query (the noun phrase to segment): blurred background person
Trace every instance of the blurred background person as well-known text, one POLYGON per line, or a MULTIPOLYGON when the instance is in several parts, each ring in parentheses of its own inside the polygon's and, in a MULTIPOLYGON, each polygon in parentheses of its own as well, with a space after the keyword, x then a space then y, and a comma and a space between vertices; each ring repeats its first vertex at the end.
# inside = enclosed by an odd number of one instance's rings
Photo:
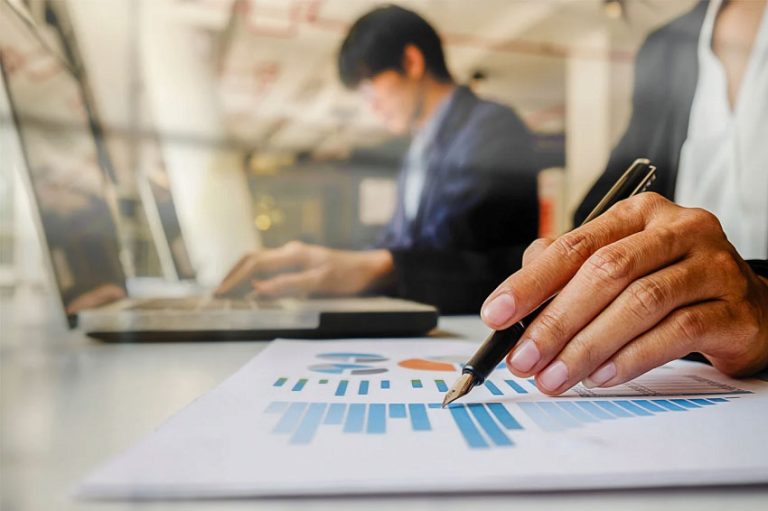
POLYGON ((511 108, 478 98, 469 88, 456 84, 447 67, 440 38, 430 24, 415 12, 391 4, 369 12, 353 24, 338 53, 338 67, 341 80, 348 88, 357 90, 391 134, 413 136, 399 176, 395 214, 380 236, 373 251, 343 251, 295 242, 273 250, 258 250, 243 257, 223 280, 216 293, 224 295, 237 288, 240 292, 251 289, 261 296, 303 295, 354 295, 364 293, 387 293, 436 305, 443 313, 475 312, 499 278, 520 266, 523 247, 535 238, 538 230, 537 165, 533 138, 523 122, 511 108))

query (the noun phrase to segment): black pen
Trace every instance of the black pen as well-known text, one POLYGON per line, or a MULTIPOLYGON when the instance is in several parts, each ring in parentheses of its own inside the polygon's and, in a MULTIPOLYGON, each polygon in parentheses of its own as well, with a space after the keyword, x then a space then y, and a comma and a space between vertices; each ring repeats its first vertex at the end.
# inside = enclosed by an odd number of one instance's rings
MULTIPOLYGON (((465 395, 474 387, 482 384, 485 380, 506 356, 519 340, 527 328, 544 308, 553 300, 554 296, 544 302, 526 317, 506 329, 492 332, 486 339, 474 355, 463 367, 462 374, 445 395, 442 405, 444 407, 452 402, 465 395)), ((647 159, 637 159, 631 165, 581 224, 582 226, 604 212, 617 202, 630 197, 646 190, 654 180, 656 167, 647 159)))

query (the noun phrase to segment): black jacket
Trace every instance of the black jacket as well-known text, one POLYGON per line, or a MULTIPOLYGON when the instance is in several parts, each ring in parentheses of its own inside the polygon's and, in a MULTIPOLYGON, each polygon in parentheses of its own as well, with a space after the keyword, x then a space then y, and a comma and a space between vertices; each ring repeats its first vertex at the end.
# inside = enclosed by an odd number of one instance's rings
MULTIPOLYGON (((673 201, 681 150, 687 137, 690 113, 698 79, 698 40, 709 2, 701 1, 688 13, 676 19, 652 33, 641 47, 636 59, 634 88, 632 104, 633 110, 628 128, 611 155, 605 172, 600 176, 576 211, 573 225, 579 225, 610 187, 637 157, 648 157, 657 167, 657 179, 652 189, 673 201)), ((768 277, 766 270, 768 262, 748 261, 758 274, 768 277)))
POLYGON ((443 313, 477 313, 484 299, 504 279, 519 268, 525 247, 536 238, 538 230, 537 165, 531 135, 517 114, 506 106, 480 99, 466 87, 458 87, 428 154, 428 166, 417 216, 410 223, 405 216, 403 198, 403 176, 401 172, 395 215, 379 240, 378 247, 390 249, 394 259, 395 275, 392 292, 398 296, 433 304, 443 313))

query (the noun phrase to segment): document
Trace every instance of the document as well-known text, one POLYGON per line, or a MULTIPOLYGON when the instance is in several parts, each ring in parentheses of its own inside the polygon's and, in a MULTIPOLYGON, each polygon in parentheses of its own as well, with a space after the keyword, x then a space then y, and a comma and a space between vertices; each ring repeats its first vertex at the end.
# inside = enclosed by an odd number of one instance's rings
POLYGON ((760 380, 732 380, 705 364, 675 361, 623 386, 607 389, 576 388, 557 399, 541 395, 532 380, 516 378, 501 364, 484 385, 444 410, 439 406, 445 391, 460 373, 461 365, 477 347, 473 342, 420 340, 275 341, 230 378, 183 409, 146 438, 87 478, 78 491, 83 498, 122 499, 241 497, 296 495, 343 495, 371 493, 521 491, 768 483, 768 383, 760 380))

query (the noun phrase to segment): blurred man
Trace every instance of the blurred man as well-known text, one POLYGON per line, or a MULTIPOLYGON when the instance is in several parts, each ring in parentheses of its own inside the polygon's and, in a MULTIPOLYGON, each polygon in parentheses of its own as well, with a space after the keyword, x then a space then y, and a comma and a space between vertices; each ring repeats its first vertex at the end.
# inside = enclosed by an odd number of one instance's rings
POLYGON ((477 312, 482 301, 500 279, 519 267, 525 245, 536 237, 538 220, 535 158, 531 136, 520 118, 510 108, 477 98, 468 88, 456 85, 447 67, 439 35, 426 21, 414 12, 392 5, 373 10, 356 21, 340 48, 338 63, 341 80, 348 87, 359 91, 377 116, 392 133, 413 135, 399 181, 395 215, 380 237, 375 250, 341 251, 293 242, 280 248, 245 255, 224 279, 217 292, 223 295, 245 281, 260 295, 352 295, 380 291, 433 304, 445 312, 477 312))
POLYGON ((648 38, 637 57, 632 119, 604 172, 577 212, 580 221, 634 158, 646 156, 658 164, 658 194, 647 193, 622 202, 597 219, 555 240, 539 240, 526 251, 523 269, 507 279, 486 301, 481 315, 492 328, 507 328, 560 289, 558 297, 538 316, 508 358, 508 367, 519 377, 535 376, 540 389, 550 394, 560 394, 581 380, 589 387, 619 385, 655 367, 693 352, 701 354, 718 369, 730 375, 749 375, 768 367, 768 124, 768 11, 765 0, 700 3, 688 14, 659 29, 648 38))

